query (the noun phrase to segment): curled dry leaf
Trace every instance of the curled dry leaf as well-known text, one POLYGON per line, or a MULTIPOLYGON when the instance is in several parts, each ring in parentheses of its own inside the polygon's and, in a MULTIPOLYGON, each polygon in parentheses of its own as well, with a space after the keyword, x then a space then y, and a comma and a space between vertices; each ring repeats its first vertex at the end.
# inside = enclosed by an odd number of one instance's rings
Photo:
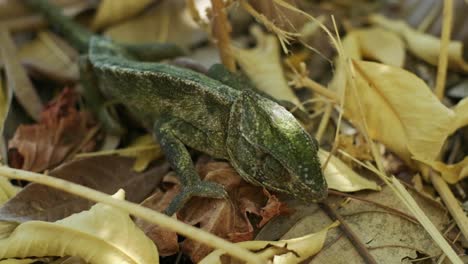
MULTIPOLYGON (((241 246, 255 252, 267 261, 271 263, 299 263, 318 253, 322 249, 329 230, 338 226, 339 222, 337 221, 327 227, 316 233, 309 234, 301 237, 286 240, 274 241, 248 241, 237 243, 241 246)), ((199 263, 202 264, 229 263, 224 257, 222 262, 221 258, 226 253, 222 250, 216 250, 207 256, 199 263)))
POLYGON ((153 2, 152 0, 136 0, 132 1, 122 0, 103 0, 100 4, 97 12, 94 18, 92 25, 92 29, 98 30, 108 26, 115 23, 131 17, 137 14, 146 8, 149 4, 153 2))
MULTIPOLYGON (((410 27, 409 25, 402 21, 396 21, 388 19, 380 15, 373 15, 369 17, 371 23, 392 31, 400 35, 405 41, 408 48, 414 55, 433 65, 437 65, 439 56, 441 43, 440 39, 428 34, 420 32, 410 27)), ((450 68, 467 72, 468 70, 468 64, 463 57, 463 43, 459 41, 450 41, 448 49, 448 59, 450 68)))
POLYGON ((280 60, 280 51, 278 41, 274 35, 264 33, 259 27, 253 27, 251 31, 257 41, 257 46, 252 49, 243 49, 232 46, 233 54, 243 70, 256 86, 256 88, 272 96, 277 99, 290 101, 298 106, 302 106, 299 100, 289 86, 285 77, 280 60))
MULTIPOLYGON (((380 186, 375 182, 369 180, 361 176, 355 172, 350 168, 343 162, 338 158, 332 155, 326 168, 325 169, 324 174, 329 188, 332 189, 344 192, 352 192, 366 189, 375 190, 381 190, 380 186)), ((326 161, 330 153, 320 148, 318 155, 320 160, 322 164, 326 161)))
POLYGON ((115 40, 126 43, 138 44, 154 42, 171 42, 183 47, 187 47, 206 38, 206 34, 199 28, 190 16, 184 2, 179 0, 173 0, 169 1, 163 1, 143 15, 136 17, 115 25, 106 30, 105 34, 115 40))
MULTIPOLYGON (((102 204, 96 204, 88 211, 84 211, 53 223, 37 221, 31 221, 18 225, 10 235, 0 240, 0 258, 18 258, 52 256, 79 256, 89 263, 139 263, 143 264, 159 262, 158 252, 152 241, 147 238, 141 230, 136 227, 127 212, 102 204)), ((115 194, 114 198, 124 200, 125 193, 121 190, 115 194)))
POLYGON ((80 150, 85 150, 93 147, 94 143, 90 138, 89 133, 95 133, 97 130, 92 128, 92 121, 90 117, 87 113, 78 111, 75 107, 77 96, 72 89, 66 88, 57 98, 49 103, 41 114, 41 119, 40 123, 32 125, 20 125, 16 131, 15 135, 9 142, 9 151, 10 163, 13 167, 38 172, 51 168, 59 164, 71 154, 80 150))

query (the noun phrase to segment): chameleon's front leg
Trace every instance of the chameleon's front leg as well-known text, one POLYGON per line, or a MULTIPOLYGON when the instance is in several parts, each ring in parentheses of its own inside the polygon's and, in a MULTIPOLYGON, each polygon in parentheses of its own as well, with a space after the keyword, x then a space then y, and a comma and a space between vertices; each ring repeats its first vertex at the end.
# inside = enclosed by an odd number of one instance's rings
POLYGON ((178 211, 192 196, 196 196, 214 198, 224 198, 228 195, 222 186, 216 183, 207 181, 201 181, 196 171, 189 153, 185 146, 174 134, 171 125, 173 121, 169 120, 161 120, 154 123, 154 133, 169 163, 176 173, 181 182, 182 188, 181 192, 177 195, 165 211, 166 214, 171 215, 178 211))
POLYGON ((81 56, 79 60, 80 74, 80 78, 83 89, 83 95, 88 105, 91 110, 103 124, 105 130, 110 133, 114 135, 121 135, 125 132, 125 128, 121 126, 119 122, 116 114, 114 109, 106 107, 105 106, 106 99, 103 96, 99 90, 99 86, 94 72, 91 64, 87 56, 81 56))

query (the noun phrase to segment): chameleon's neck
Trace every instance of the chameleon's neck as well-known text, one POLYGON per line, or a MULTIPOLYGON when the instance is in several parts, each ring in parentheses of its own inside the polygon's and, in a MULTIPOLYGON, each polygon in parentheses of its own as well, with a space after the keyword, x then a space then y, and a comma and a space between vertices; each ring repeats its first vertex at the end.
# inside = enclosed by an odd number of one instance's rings
POLYGON ((93 34, 93 33, 87 30, 87 29, 76 23, 71 19, 63 14, 62 10, 58 7, 46 0, 26 0, 25 2, 32 8, 38 11, 45 16, 48 22, 60 32, 66 39, 70 43, 77 49, 82 53, 86 52, 88 50, 88 46, 89 40, 93 34))

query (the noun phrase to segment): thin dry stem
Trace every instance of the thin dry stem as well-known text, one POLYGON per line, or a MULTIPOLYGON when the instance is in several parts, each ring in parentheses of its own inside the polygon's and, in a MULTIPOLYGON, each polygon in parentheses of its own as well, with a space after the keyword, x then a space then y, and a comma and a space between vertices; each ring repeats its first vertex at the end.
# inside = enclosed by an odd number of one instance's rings
POLYGON ((459 204, 458 200, 455 197, 451 191, 447 183, 442 179, 439 174, 431 170, 430 177, 433 185, 439 194, 450 213, 453 218, 466 239, 468 239, 468 219, 465 213, 459 204))
POLYGON ((232 31, 231 26, 227 17, 225 8, 224 4, 222 0, 211 0, 212 6, 212 31, 213 35, 216 40, 216 44, 220 53, 220 57, 222 62, 226 68, 232 72, 236 72, 236 66, 234 57, 232 56, 231 47, 231 43, 230 32, 232 31))
POLYGON ((444 97, 446 77, 447 72, 448 60, 448 52, 452 27, 453 15, 453 0, 444 0, 443 17, 443 23, 441 37, 441 42, 439 58, 437 76, 435 89, 435 93, 438 98, 441 99, 444 97))

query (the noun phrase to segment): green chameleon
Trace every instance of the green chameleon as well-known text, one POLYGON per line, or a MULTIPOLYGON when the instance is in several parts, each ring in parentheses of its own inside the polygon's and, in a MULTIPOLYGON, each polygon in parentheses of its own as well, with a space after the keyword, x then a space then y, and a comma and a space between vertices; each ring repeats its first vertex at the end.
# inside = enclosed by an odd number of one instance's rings
POLYGON ((61 10, 44 0, 25 0, 29 5, 46 16, 51 25, 57 26, 59 30, 78 50, 86 55, 80 60, 81 78, 86 91, 85 98, 110 131, 123 130, 109 111, 103 109, 101 103, 104 97, 122 102, 127 109, 140 120, 145 127, 154 133, 167 159, 181 181, 182 191, 171 203, 165 212, 171 215, 193 196, 220 198, 227 197, 223 187, 217 183, 200 180, 186 146, 210 155, 215 158, 228 160, 243 179, 253 184, 265 187, 270 190, 285 193, 303 201, 312 202, 324 199, 327 195, 327 185, 323 175, 317 155, 318 148, 317 143, 302 127, 292 114, 279 104, 257 92, 235 75, 230 73, 219 65, 212 66, 207 75, 183 68, 161 63, 145 62, 180 55, 180 50, 172 44, 133 45, 119 44, 104 37, 94 35, 62 14, 61 10))

